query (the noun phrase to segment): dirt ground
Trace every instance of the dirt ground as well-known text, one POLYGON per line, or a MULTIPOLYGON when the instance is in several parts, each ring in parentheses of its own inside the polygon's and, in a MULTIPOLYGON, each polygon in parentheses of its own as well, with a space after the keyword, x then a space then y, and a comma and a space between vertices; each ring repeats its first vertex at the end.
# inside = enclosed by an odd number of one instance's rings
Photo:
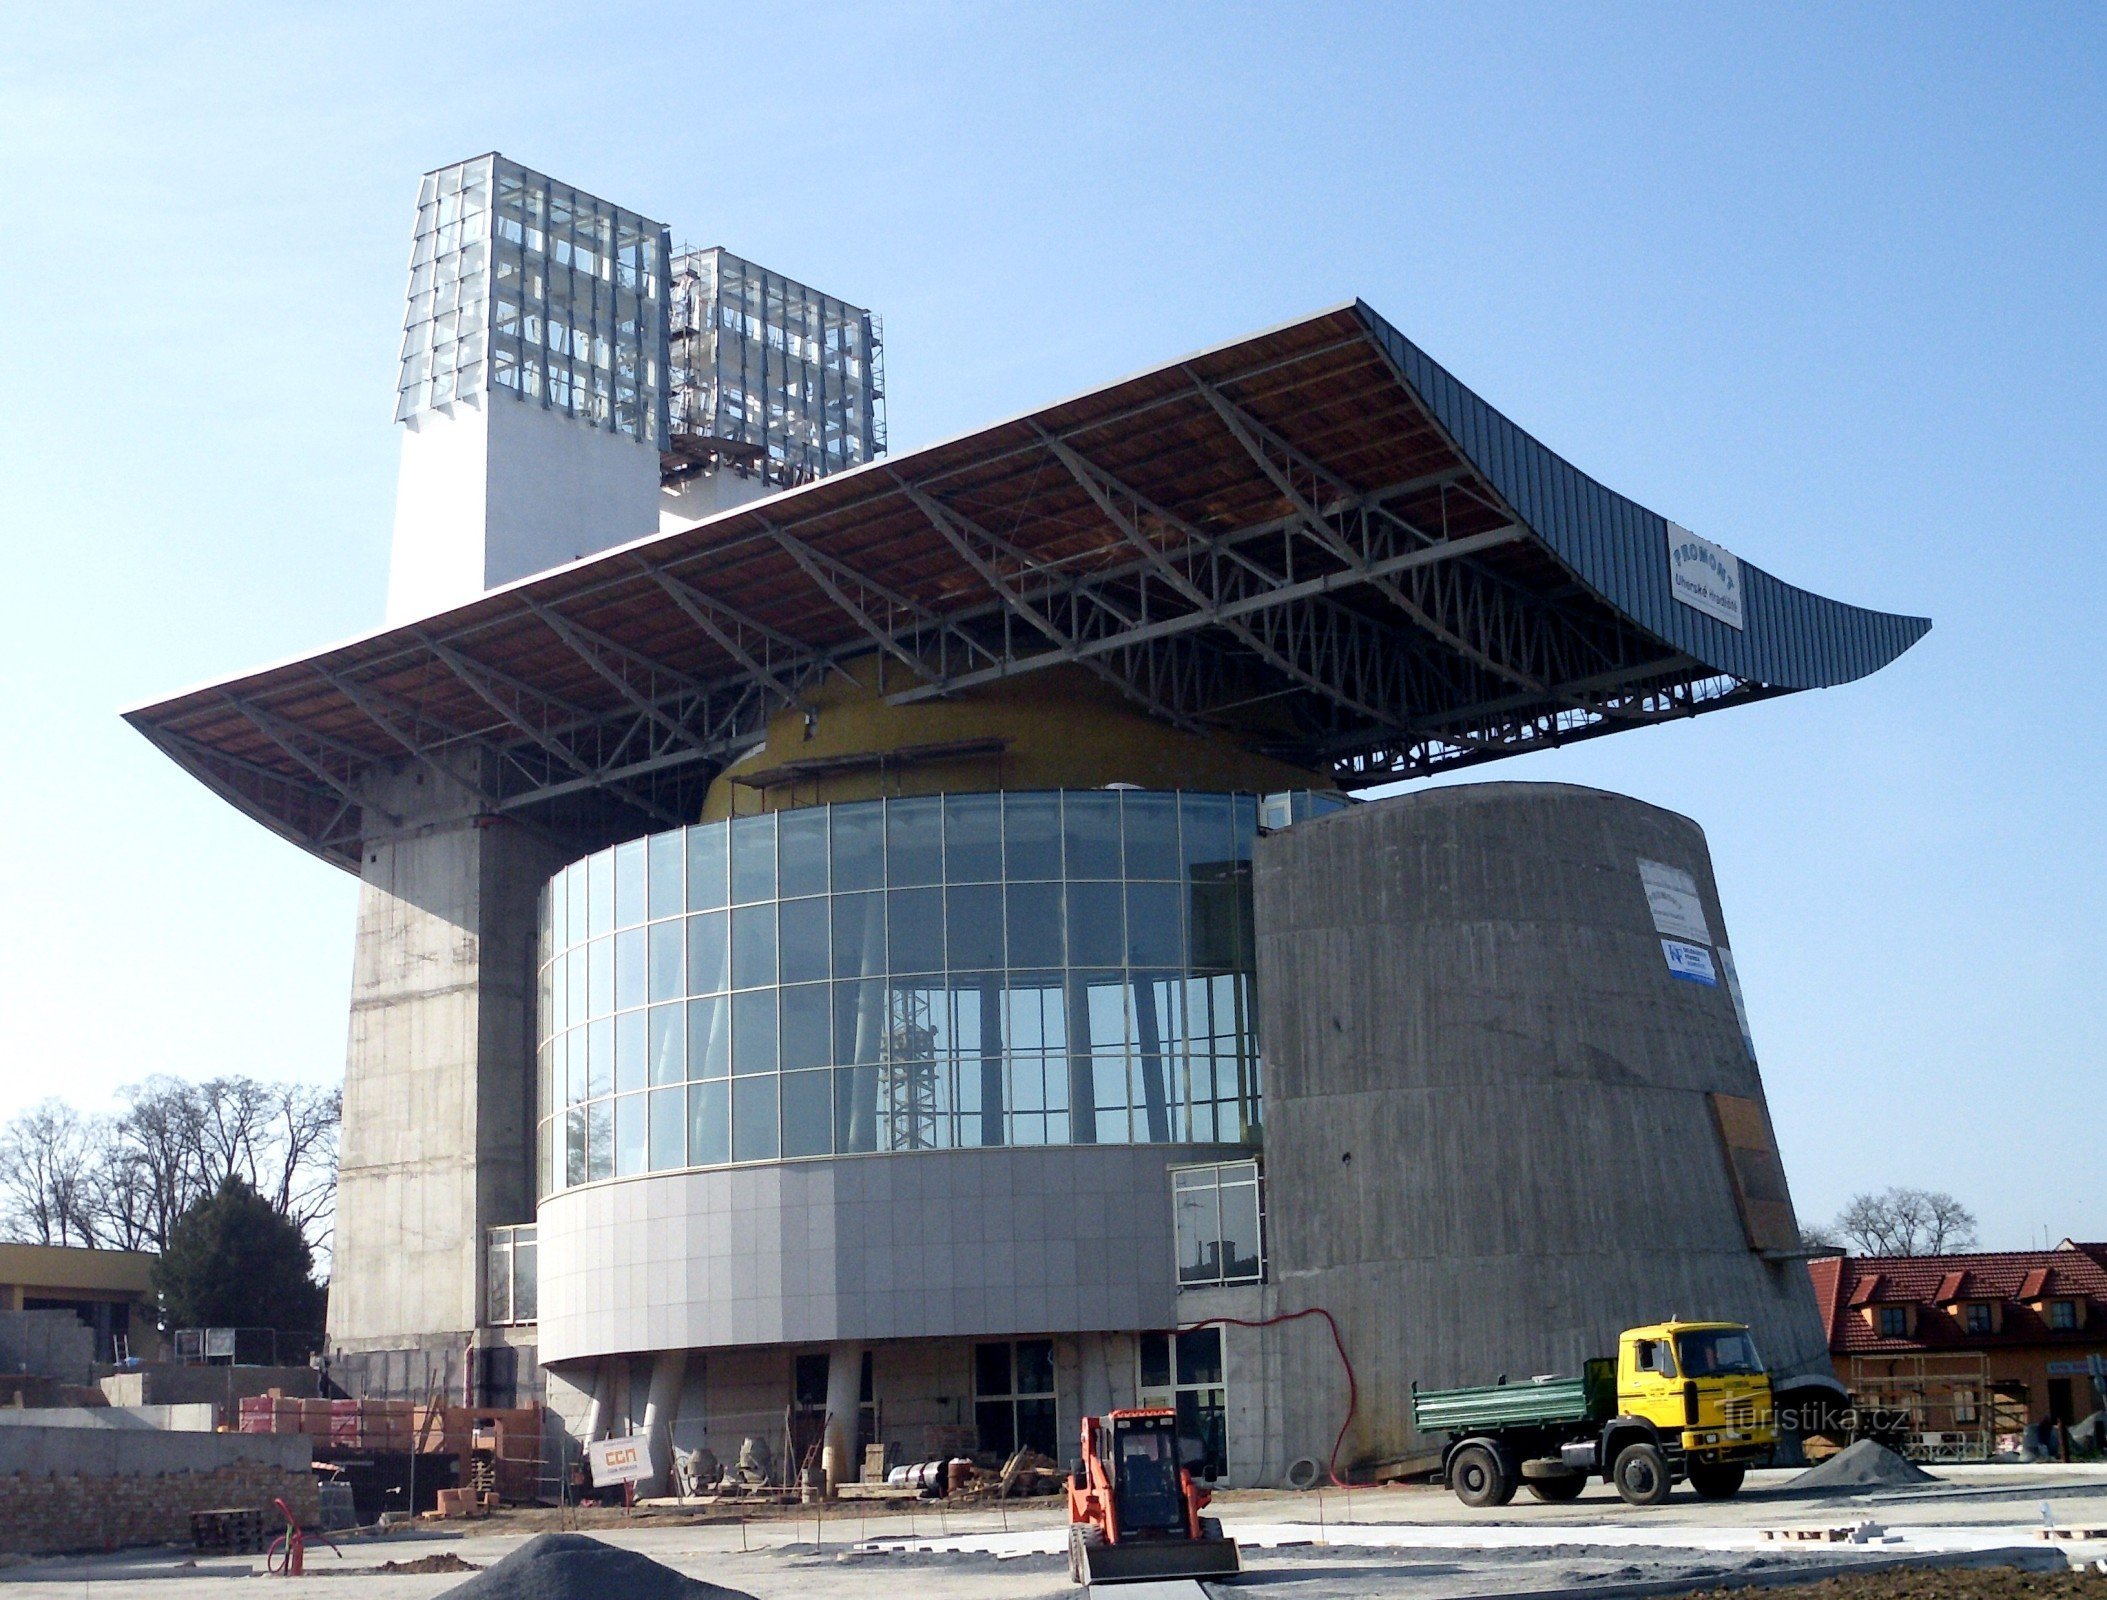
MULTIPOLYGON (((1982 1568, 1891 1572, 1832 1578, 1809 1584, 1774 1587, 1761 1591, 1762 1600, 2107 1600, 2107 1575, 2095 1571, 2033 1572, 2002 1568, 1982 1568)), ((1698 1589, 1676 1600, 1750 1600, 1751 1591, 1745 1587, 1698 1589)))

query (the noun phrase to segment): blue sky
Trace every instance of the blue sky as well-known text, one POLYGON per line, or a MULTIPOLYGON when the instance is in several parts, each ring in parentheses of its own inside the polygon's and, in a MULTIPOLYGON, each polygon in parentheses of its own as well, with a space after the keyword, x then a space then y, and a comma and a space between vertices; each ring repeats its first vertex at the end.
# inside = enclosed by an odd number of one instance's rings
POLYGON ((1979 1211, 1987 1244, 2107 1231, 2094 1153, 2102 1087, 2102 500, 2107 497, 2107 14, 2093 6, 564 6, 13 8, 0 23, 0 155, 13 217, 1 258, 0 675, 9 727, 0 800, 0 1116, 55 1091, 93 1107, 148 1072, 336 1078, 341 1073, 355 886, 215 801, 117 720, 118 708, 378 625, 398 446, 387 418, 414 182, 422 170, 490 147, 883 312, 894 446, 908 447, 1358 294, 1514 419, 1607 483, 1807 588, 1937 622, 1927 641, 1867 682, 1517 760, 1479 775, 1597 783, 1687 812, 1707 829, 1788 1168, 1803 1214, 1823 1218, 1861 1187, 1948 1187, 1979 1211))

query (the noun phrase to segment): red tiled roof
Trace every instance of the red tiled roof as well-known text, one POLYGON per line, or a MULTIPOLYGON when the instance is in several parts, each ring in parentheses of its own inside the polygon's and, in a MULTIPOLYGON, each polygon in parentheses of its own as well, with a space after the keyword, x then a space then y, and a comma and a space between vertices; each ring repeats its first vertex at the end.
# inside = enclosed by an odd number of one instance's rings
POLYGON ((1827 1257, 1810 1260, 1808 1269, 1833 1354, 1905 1353, 1926 1348, 1971 1348, 1983 1345, 2098 1343, 2107 1314, 2107 1245, 2068 1241, 2053 1251, 1993 1252, 1926 1257, 1827 1257), (1943 1308, 1970 1299, 2006 1301, 2000 1333, 1968 1335, 1943 1308), (2025 1303, 2047 1297, 2091 1300, 2090 1327, 2077 1330, 2050 1330, 2044 1317, 2025 1303), (1861 1308, 1875 1304, 1916 1304, 1920 1309, 1914 1338, 1881 1338, 1861 1308))

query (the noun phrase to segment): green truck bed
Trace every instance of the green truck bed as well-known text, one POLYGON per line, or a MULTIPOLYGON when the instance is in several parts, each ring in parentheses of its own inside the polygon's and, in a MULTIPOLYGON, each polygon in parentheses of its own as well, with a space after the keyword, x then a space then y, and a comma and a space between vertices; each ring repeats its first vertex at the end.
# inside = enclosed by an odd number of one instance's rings
POLYGON ((1432 1435, 1481 1432, 1516 1427, 1543 1427, 1609 1419, 1615 1408, 1615 1365, 1605 1358, 1587 1361, 1583 1375, 1441 1390, 1421 1390, 1415 1385, 1412 1395, 1414 1425, 1421 1434, 1432 1435))

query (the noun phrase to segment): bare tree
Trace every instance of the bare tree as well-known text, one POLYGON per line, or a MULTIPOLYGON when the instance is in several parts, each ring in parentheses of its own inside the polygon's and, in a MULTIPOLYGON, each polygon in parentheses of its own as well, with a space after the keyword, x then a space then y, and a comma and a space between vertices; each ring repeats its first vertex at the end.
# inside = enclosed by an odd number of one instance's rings
POLYGON ((1978 1243, 1977 1222, 1971 1211, 1949 1193, 1896 1186, 1878 1194, 1865 1193, 1851 1199, 1829 1230, 1863 1254, 1883 1256, 1936 1255, 1973 1248, 1978 1243))
POLYGON ((304 1232, 312 1249, 326 1253, 333 1209, 340 1095, 332 1090, 230 1077, 195 1083, 163 1076, 121 1090, 125 1106, 115 1117, 87 1119, 61 1101, 46 1101, 0 1131, 0 1211, 12 1236, 45 1242, 163 1250, 177 1219, 232 1177, 253 1189, 304 1232))
POLYGON ((96 1235, 91 1199, 102 1130, 61 1100, 47 1098, 0 1131, 0 1204, 4 1204, 6 1233, 17 1241, 56 1245, 92 1245, 102 1242, 96 1235))

